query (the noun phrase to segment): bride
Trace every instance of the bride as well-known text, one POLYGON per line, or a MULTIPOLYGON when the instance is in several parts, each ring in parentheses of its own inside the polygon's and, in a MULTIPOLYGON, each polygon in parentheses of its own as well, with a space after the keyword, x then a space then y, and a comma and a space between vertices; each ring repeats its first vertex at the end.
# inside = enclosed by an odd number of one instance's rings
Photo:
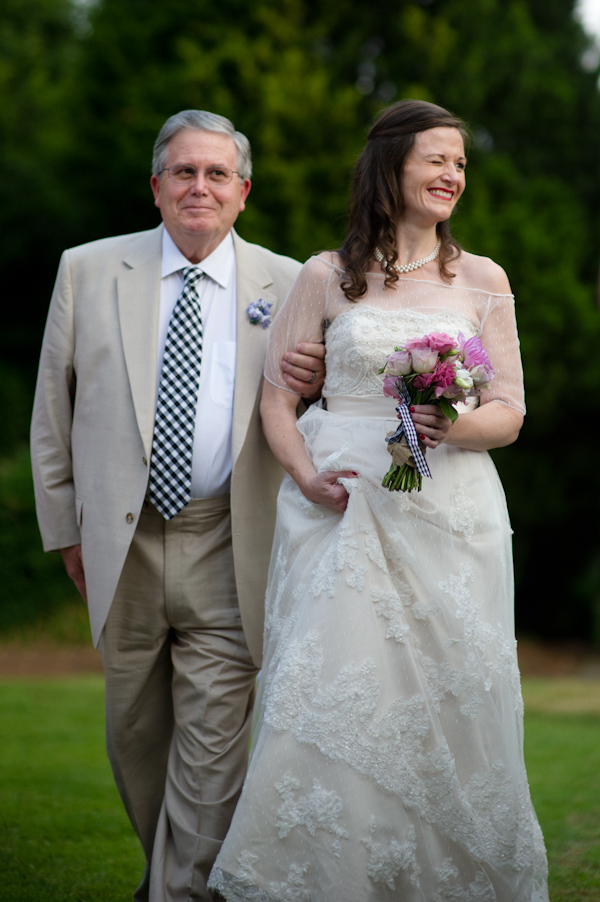
POLYGON ((403 101, 387 109, 373 126, 355 172, 347 238, 339 253, 325 253, 309 260, 272 326, 262 410, 267 441, 288 472, 281 488, 266 604, 265 651, 259 714, 249 772, 233 823, 210 878, 215 898, 264 902, 543 902, 548 899, 543 840, 530 798, 522 751, 522 704, 514 638, 511 533, 502 487, 487 450, 512 443, 518 435, 524 412, 522 376, 512 294, 504 271, 492 261, 463 252, 451 236, 447 222, 465 187, 464 124, 442 108, 421 101, 403 101), (389 492, 380 485, 390 463, 384 436, 396 428, 395 400, 384 397, 379 370, 394 347, 432 331, 480 337, 497 374, 477 405, 464 406, 453 426, 435 406, 414 406, 411 413, 432 470, 420 493, 389 492), (303 340, 318 340, 325 334, 327 373, 322 403, 296 421, 296 400, 278 366, 283 352, 303 340))

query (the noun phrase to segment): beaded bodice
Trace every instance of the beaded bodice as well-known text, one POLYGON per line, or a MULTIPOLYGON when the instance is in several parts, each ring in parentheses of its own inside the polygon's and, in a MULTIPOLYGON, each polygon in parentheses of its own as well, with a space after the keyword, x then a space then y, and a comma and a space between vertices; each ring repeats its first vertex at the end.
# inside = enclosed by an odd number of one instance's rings
POLYGON ((326 354, 327 374, 323 392, 323 397, 331 397, 337 394, 358 395, 374 394, 380 397, 382 390, 382 378, 379 371, 395 346, 401 346, 407 341, 433 331, 443 331, 455 338, 461 331, 467 338, 476 333, 470 321, 449 311, 444 315, 427 313, 411 310, 384 310, 364 304, 356 306, 336 317, 326 333, 326 354))

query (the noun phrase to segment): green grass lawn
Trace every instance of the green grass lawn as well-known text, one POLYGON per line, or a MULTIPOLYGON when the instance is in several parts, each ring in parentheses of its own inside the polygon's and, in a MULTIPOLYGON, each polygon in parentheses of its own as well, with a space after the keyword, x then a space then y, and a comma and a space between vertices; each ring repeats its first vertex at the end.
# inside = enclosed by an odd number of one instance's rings
MULTIPOLYGON (((3 681, 0 689, 0 902, 130 902, 143 866, 143 857, 118 799, 104 751, 103 724, 103 686, 101 677, 37 681, 3 681)), ((526 753, 532 793, 550 854, 550 902, 600 900, 600 683, 538 680, 525 682, 526 716, 526 753)))
POLYGON ((0 686, 0 898, 4 902, 68 902, 129 902, 143 870, 143 856, 118 798, 104 748, 103 705, 103 679, 96 676, 66 680, 2 682, 0 686))
POLYGON ((524 696, 526 705, 525 738, 525 751, 532 796, 545 838, 549 861, 551 902, 598 902, 600 898, 600 683, 595 681, 559 680, 524 680, 524 696))

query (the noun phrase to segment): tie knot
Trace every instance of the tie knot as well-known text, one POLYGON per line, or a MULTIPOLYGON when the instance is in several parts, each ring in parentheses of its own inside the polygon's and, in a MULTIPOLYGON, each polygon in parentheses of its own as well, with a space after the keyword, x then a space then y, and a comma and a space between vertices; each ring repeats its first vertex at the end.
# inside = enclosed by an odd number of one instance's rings
POLYGON ((184 285, 195 286, 204 276, 204 272, 197 266, 191 266, 183 268, 182 272, 184 281, 184 285))

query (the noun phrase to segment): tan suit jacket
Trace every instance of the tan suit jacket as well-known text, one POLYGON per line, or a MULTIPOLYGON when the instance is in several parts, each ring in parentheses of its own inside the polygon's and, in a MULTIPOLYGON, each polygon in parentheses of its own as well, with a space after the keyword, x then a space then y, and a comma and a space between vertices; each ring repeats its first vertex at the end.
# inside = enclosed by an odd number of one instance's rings
MULTIPOLYGON (((146 494, 154 419, 162 240, 162 225, 154 230, 101 240, 66 251, 61 260, 45 332, 32 421, 32 458, 38 518, 45 550, 56 550, 81 542, 93 641, 98 644, 146 494)), ((259 415, 260 388, 268 331, 250 323, 245 308, 260 298, 273 303, 273 312, 292 286, 301 264, 241 240, 234 232, 237 273, 237 349, 233 420, 233 467, 231 497, 234 567, 244 630, 255 663, 259 666, 262 652, 263 606, 273 531, 277 492, 282 474, 263 437, 259 415)))

